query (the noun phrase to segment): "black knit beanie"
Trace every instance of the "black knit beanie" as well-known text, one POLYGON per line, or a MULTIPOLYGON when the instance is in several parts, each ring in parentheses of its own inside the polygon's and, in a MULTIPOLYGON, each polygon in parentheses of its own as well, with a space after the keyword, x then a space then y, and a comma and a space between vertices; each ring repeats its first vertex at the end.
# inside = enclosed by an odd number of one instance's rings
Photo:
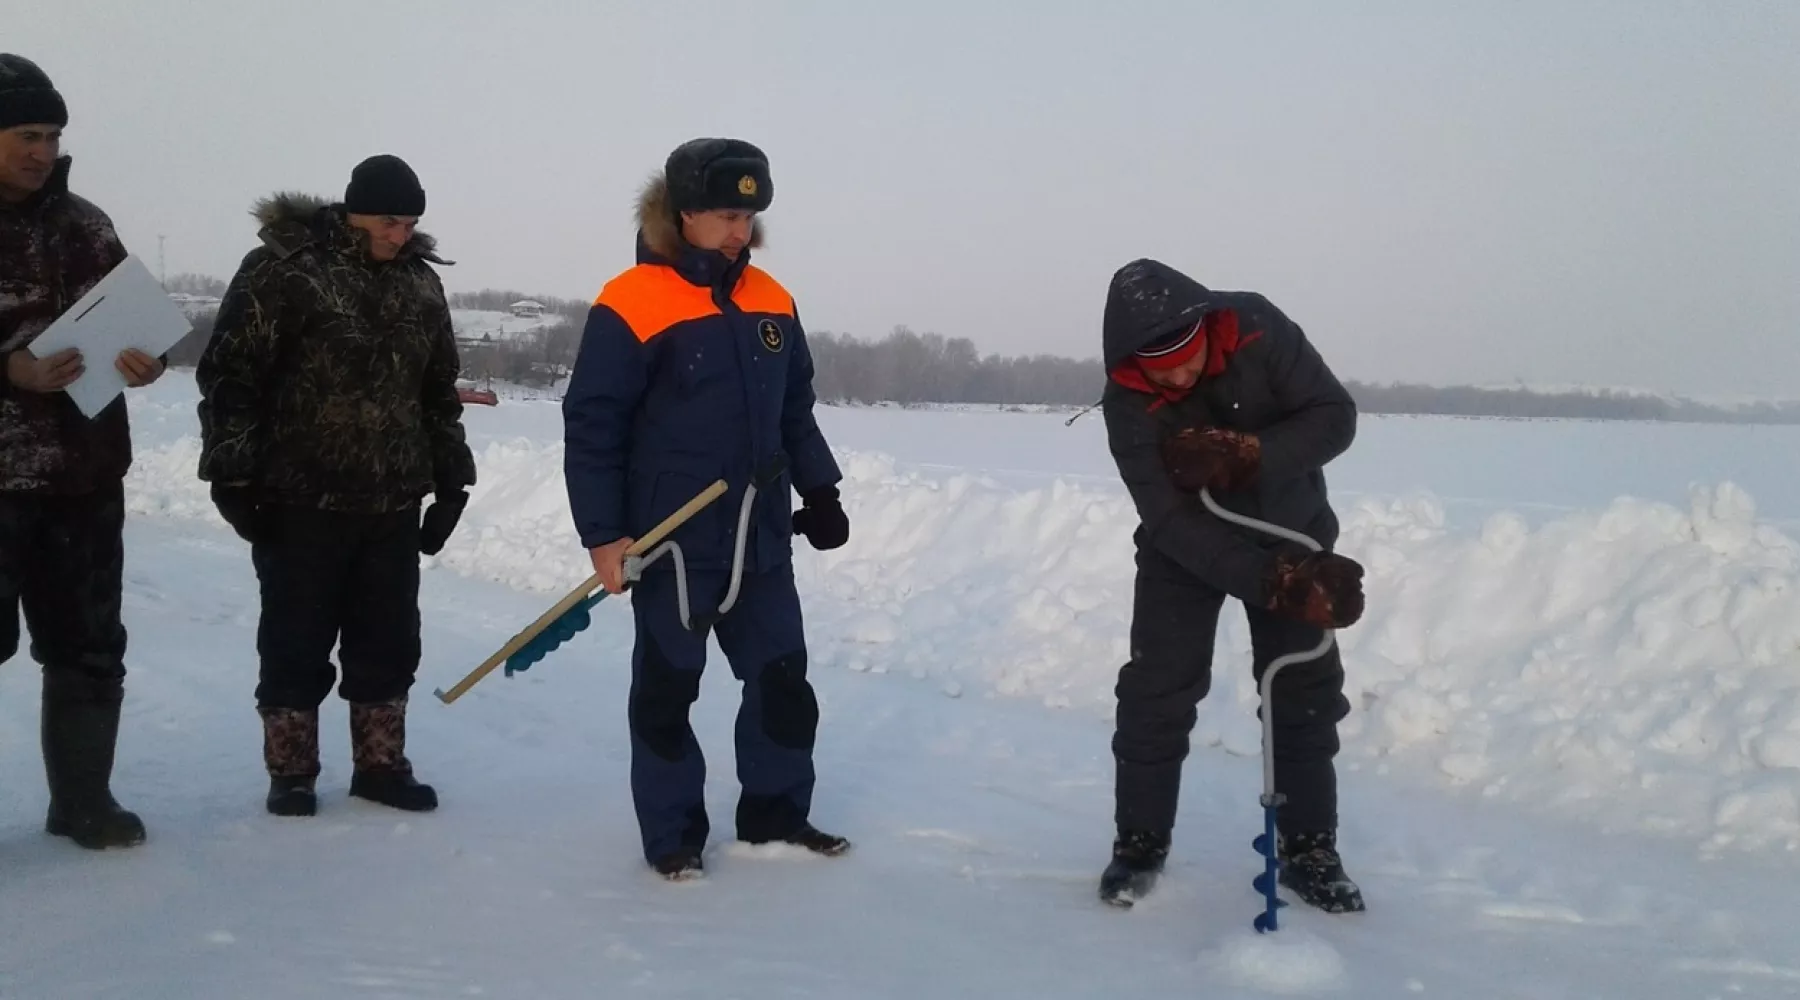
POLYGON ((28 124, 48 124, 63 128, 68 122, 68 113, 62 96, 56 91, 47 75, 33 61, 14 54, 4 53, 0 55, 0 130, 28 124))
POLYGON ((739 209, 762 212, 772 203, 773 187, 767 158, 759 148, 742 140, 719 138, 698 138, 682 144, 669 155, 665 167, 671 209, 676 212, 739 209))
POLYGON ((344 208, 347 213, 419 217, 425 215, 426 201, 425 192, 413 170, 402 160, 395 156, 385 154, 369 157, 354 168, 344 196, 344 208))

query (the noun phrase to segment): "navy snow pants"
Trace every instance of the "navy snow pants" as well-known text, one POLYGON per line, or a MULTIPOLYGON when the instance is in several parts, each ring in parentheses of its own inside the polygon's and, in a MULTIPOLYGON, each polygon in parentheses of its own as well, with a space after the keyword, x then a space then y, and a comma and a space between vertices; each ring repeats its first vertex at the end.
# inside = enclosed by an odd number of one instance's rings
MULTIPOLYGON (((806 676, 807 661, 801 608, 790 564, 773 572, 744 574, 735 606, 715 625, 718 644, 743 687, 735 729, 737 773, 741 788, 736 814, 737 838, 753 842, 780 840, 808 821, 815 780, 813 750, 819 714, 816 698, 806 676)), ((690 706, 696 701, 708 650, 706 632, 690 632, 681 625, 674 574, 663 565, 634 584, 631 593, 636 630, 628 711, 632 750, 631 786, 646 859, 652 861, 682 846, 702 848, 711 830, 704 804, 705 759, 689 721, 690 706)), ((729 584, 725 572, 689 571, 691 614, 704 615, 718 606, 729 584)))

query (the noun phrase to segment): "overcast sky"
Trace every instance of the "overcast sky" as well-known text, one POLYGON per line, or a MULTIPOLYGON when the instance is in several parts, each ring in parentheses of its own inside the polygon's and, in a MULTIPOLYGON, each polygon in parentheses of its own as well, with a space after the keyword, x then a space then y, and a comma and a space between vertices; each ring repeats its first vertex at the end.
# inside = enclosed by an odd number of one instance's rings
POLYGON ((983 351, 1096 355, 1109 275, 1134 256, 1157 256, 1213 287, 1261 290, 1304 326, 1342 376, 1374 380, 1584 382, 1716 395, 1800 395, 1800 2, 1709 2, 1379 3, 867 2, 291 2, 0 0, 0 48, 38 60, 70 103, 74 187, 110 211, 129 246, 156 266, 157 236, 166 236, 166 269, 228 276, 255 239, 250 203, 277 188, 340 195, 351 165, 374 152, 398 153, 421 172, 452 291, 498 286, 585 300, 632 259, 634 191, 676 143, 701 134, 746 137, 770 154, 776 191, 762 263, 796 293, 807 328, 878 337, 897 324, 972 339, 983 351))

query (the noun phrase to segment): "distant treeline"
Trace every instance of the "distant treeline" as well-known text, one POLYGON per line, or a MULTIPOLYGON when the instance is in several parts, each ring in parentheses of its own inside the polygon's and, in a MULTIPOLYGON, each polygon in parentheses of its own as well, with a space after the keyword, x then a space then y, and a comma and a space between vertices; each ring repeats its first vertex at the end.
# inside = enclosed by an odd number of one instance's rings
POLYGON ((1346 380, 1346 385, 1362 412, 1381 414, 1406 414, 1529 419, 1574 419, 1685 422, 1691 423, 1784 424, 1800 423, 1800 403, 1761 403, 1736 407, 1716 407, 1688 400, 1602 390, 1553 392, 1462 386, 1441 387, 1399 383, 1373 384, 1346 380))
MULTIPOLYGON (((970 340, 917 334, 901 326, 877 342, 823 332, 809 335, 817 367, 816 390, 821 399, 837 403, 1084 405, 1096 401, 1104 385, 1104 372, 1099 359, 1078 360, 1055 356, 1010 357, 978 354, 970 340)), ((1345 382, 1362 413, 1551 419, 1591 419, 1721 423, 1800 423, 1800 403, 1715 407, 1687 400, 1604 390, 1548 392, 1518 388, 1448 387, 1395 383, 1345 382)))
POLYGON ((205 296, 222 297, 228 286, 227 281, 205 275, 189 273, 180 273, 169 277, 164 284, 165 290, 172 293, 182 293, 205 296))
MULTIPOLYGON (((856 405, 887 403, 905 405, 968 404, 1084 406, 1097 400, 1105 382, 1099 359, 1076 359, 1053 355, 1008 356, 980 353, 969 339, 917 333, 901 325, 877 341, 826 331, 808 332, 816 369, 815 390, 822 402, 856 405)), ((1800 424, 1800 403, 1760 403, 1726 408, 1677 398, 1601 390, 1551 392, 1526 389, 1346 381, 1347 387, 1364 413, 1536 419, 1571 419, 1752 424, 1800 424)), ((493 379, 540 387, 557 384, 573 362, 590 303, 508 290, 487 289, 450 295, 451 308, 507 312, 513 302, 531 298, 565 321, 537 334, 463 352, 464 376, 478 380, 493 379)), ((194 315, 195 330, 170 352, 171 364, 190 367, 197 361, 212 327, 212 312, 194 315)), ((199 274, 171 277, 170 291, 222 295, 225 283, 199 274)))
POLYGON ((825 401, 862 404, 888 402, 907 404, 938 403, 1073 404, 1091 402, 1099 390, 1099 363, 1049 355, 1019 356, 981 355, 969 339, 917 333, 900 326, 880 341, 863 341, 825 331, 807 334, 815 365, 815 392, 825 401))

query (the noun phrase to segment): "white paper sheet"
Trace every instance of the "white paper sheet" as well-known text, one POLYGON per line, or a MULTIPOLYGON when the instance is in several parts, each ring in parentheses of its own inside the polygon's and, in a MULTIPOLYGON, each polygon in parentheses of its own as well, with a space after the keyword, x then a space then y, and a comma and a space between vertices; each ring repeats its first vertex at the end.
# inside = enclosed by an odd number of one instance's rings
POLYGON ((119 353, 134 347, 155 358, 168 350, 192 329, 191 322, 168 296, 141 259, 132 254, 91 289, 28 346, 34 356, 41 358, 73 346, 82 353, 84 373, 64 390, 91 420, 126 389, 124 377, 115 367, 119 353))

